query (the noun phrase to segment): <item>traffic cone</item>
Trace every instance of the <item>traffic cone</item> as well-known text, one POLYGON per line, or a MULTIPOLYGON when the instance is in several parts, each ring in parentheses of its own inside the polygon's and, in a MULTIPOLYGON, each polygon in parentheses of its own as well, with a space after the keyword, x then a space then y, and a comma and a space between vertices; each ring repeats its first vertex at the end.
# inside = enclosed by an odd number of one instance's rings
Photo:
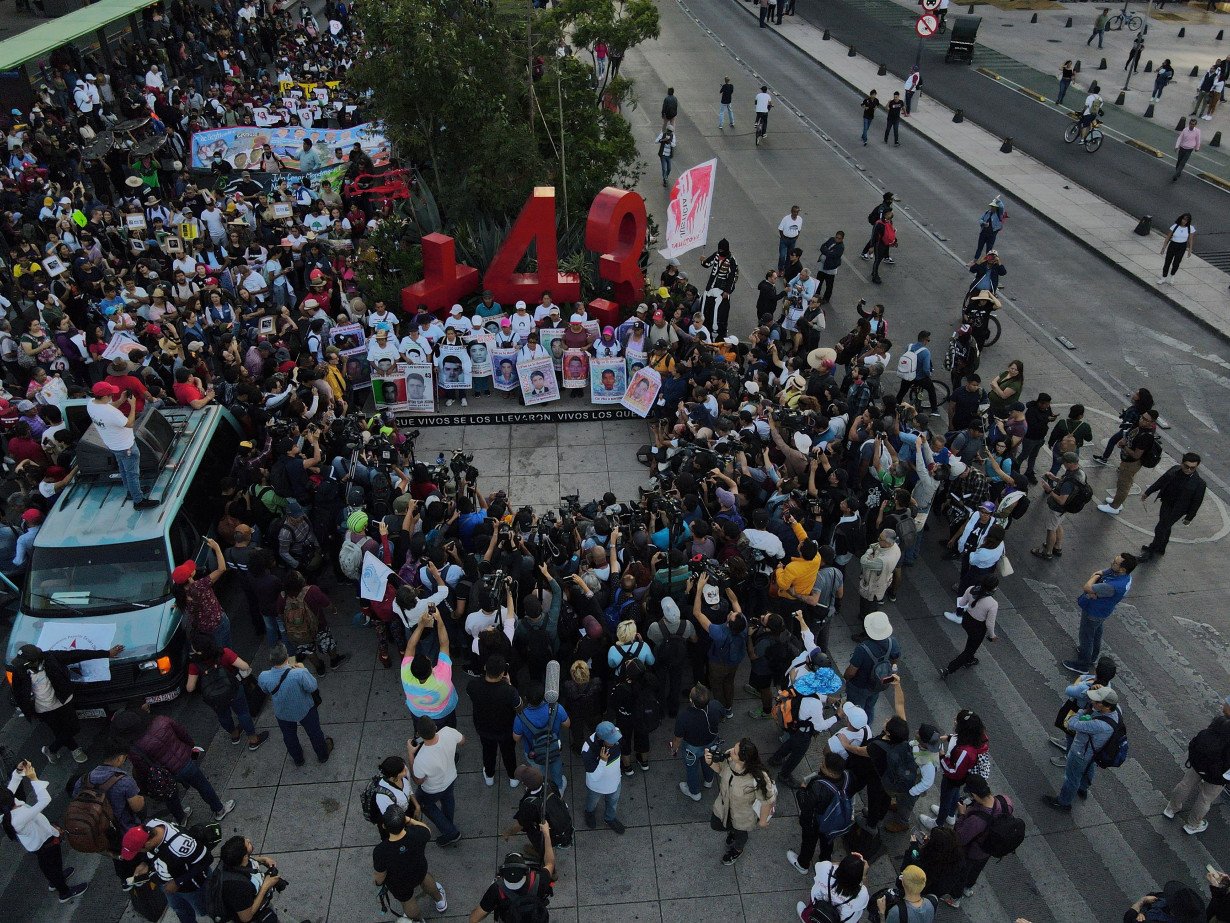
POLYGON ((958 108, 954 113, 952 120, 953 123, 961 123, 964 121, 963 110, 958 108))
POLYGON ((1146 215, 1140 218, 1138 225, 1134 228, 1134 233, 1141 236, 1148 236, 1151 232, 1151 226, 1152 216, 1146 215))
POLYGON ((1007 154, 1013 152, 1012 137, 1006 137, 1001 145, 1000 152, 1007 154))
POLYGON ((1154 104, 1150 103, 1144 113, 1144 118, 1153 118, 1155 109, 1154 104))

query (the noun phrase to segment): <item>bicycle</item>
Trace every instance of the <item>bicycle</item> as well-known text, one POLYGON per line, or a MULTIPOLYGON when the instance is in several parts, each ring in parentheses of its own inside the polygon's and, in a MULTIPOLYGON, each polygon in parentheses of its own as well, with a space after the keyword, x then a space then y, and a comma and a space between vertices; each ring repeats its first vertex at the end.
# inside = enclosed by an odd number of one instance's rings
POLYGON ((1069 125, 1065 132, 1064 137, 1065 142, 1072 143, 1080 139, 1079 143, 1084 147, 1087 153, 1094 153, 1100 148, 1104 139, 1104 133, 1100 130, 1101 120, 1095 119, 1083 133, 1079 121, 1069 125))
POLYGON ((763 137, 767 135, 768 112, 760 113, 759 111, 755 116, 755 144, 759 146, 763 137))
POLYGON ((1130 31, 1135 32, 1141 29, 1144 23, 1143 17, 1135 12, 1129 13, 1124 10, 1121 10, 1108 20, 1106 28, 1109 30, 1119 31, 1126 25, 1130 31))
MULTIPOLYGON (((905 395, 905 402, 921 412, 924 406, 924 401, 930 401, 930 395, 920 380, 916 379, 910 382, 910 386, 905 395)), ((930 413, 938 413, 947 402, 951 393, 950 386, 942 380, 932 378, 931 383, 935 392, 936 404, 930 408, 930 413)))

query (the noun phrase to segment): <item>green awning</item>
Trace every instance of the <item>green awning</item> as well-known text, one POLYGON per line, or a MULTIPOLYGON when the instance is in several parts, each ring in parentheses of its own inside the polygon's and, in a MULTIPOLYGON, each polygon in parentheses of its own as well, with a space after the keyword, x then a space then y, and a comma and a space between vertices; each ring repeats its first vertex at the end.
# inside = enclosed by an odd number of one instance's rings
POLYGON ((0 71, 16 70, 26 62, 42 58, 58 48, 108 25, 155 4, 158 0, 99 0, 99 2, 40 24, 17 35, 0 42, 0 71))

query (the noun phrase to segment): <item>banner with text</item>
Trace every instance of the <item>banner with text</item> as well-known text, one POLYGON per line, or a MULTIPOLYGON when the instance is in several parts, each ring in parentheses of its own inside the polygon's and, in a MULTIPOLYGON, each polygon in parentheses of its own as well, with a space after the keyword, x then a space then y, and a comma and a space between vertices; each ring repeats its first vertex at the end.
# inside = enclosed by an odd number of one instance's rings
POLYGON ((374 122, 343 129, 311 129, 300 127, 275 127, 241 126, 200 131, 193 134, 190 143, 192 168, 208 168, 216 152, 221 152, 224 160, 237 170, 258 170, 263 146, 268 143, 287 169, 298 169, 304 139, 310 139, 321 157, 322 165, 327 166, 334 162, 333 151, 340 146, 347 155, 356 141, 377 166, 388 163, 390 156, 390 144, 374 122))
POLYGON ((708 234, 715 184, 717 160, 713 159, 686 170, 680 174, 672 188, 667 213, 667 228, 663 247, 659 252, 666 258, 676 257, 706 244, 708 234))

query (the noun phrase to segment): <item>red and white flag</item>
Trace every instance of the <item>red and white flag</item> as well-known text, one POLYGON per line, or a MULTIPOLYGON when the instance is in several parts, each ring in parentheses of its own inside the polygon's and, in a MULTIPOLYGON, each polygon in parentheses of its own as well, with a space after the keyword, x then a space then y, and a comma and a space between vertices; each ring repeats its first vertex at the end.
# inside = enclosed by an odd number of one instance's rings
POLYGON ((667 227, 664 246, 659 252, 668 259, 706 245, 715 185, 717 160, 713 159, 681 172, 672 188, 667 213, 667 227))

